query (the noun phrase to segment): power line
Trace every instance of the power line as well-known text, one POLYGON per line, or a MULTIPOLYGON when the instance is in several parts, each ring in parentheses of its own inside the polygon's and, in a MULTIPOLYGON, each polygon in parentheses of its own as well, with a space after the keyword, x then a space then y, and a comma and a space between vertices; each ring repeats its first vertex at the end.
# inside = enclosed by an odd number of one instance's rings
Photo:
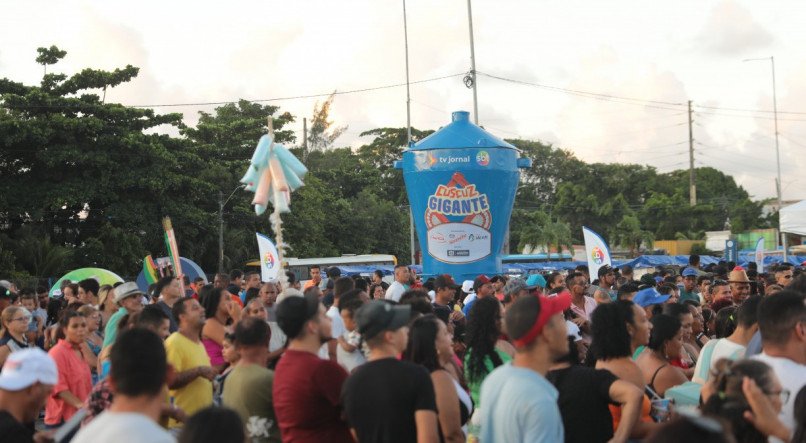
POLYGON ((678 106, 685 106, 684 103, 634 98, 573 89, 559 87, 498 76, 481 72, 476 72, 486 77, 502 81, 545 89, 560 92, 591 98, 608 101, 612 101, 625 104, 643 104, 644 106, 668 110, 680 111, 680 109, 667 107, 655 106, 653 105, 678 106))
MULTIPOLYGON (((695 107, 705 109, 719 110, 728 111, 745 112, 764 113, 774 114, 774 110, 749 109, 745 108, 740 108, 722 107, 699 105, 695 105, 695 107)), ((806 112, 786 111, 780 111, 779 109, 778 114, 806 115, 806 112)))
MULTIPOLYGON (((260 99, 245 99, 245 101, 255 103, 261 103, 302 99, 328 97, 331 95, 342 95, 380 90, 406 86, 406 83, 398 83, 385 85, 341 91, 337 90, 333 92, 301 95, 260 99)), ((237 104, 241 100, 227 100, 229 101, 205 102, 177 103, 152 104, 134 105, 122 105, 133 108, 154 108, 177 107, 220 106, 218 105, 237 104)), ((86 103, 82 103, 73 105, 44 105, 16 106, 10 107, 0 103, 0 106, 16 109, 37 108, 71 108, 86 105, 86 103)), ((437 81, 464 75, 466 73, 460 73, 409 82, 411 84, 419 84, 437 81)))

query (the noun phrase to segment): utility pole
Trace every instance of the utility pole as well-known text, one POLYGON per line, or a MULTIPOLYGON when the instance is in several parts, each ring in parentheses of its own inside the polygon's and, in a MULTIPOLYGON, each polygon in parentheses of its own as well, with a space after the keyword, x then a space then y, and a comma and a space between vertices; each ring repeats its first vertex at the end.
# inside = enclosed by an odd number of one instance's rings
POLYGON ((410 96, 409 61, 407 27, 406 1, 403 0, 404 35, 405 59, 406 81, 406 93, 407 101, 406 99, 407 115, 407 148, 411 146, 412 138, 411 129, 410 96))
MULTIPOLYGON (((777 99, 776 88, 775 69, 774 56, 770 56, 772 75, 773 96, 774 112, 775 146, 776 151, 777 173, 776 187, 779 210, 779 219, 780 217, 780 212, 783 207, 782 194, 782 188, 781 169, 779 145, 778 119, 777 108, 777 99)), ((786 233, 781 233, 782 238, 783 256, 785 262, 787 259, 787 248, 786 233)))
MULTIPOLYGON (((783 205, 782 192, 781 165, 780 160, 779 141, 778 124, 777 101, 776 86, 775 69, 774 56, 760 58, 744 59, 743 62, 754 61, 760 61, 769 60, 771 63, 772 83, 773 95, 775 144, 777 172, 776 189, 778 204, 779 217, 783 205)), ((783 250, 783 258, 785 262, 787 259, 787 247, 786 234, 780 231, 781 243, 783 250)))
MULTIPOLYGON (((410 88, 409 65, 408 40, 407 25, 406 0, 403 0, 404 35, 405 62, 406 80, 406 100, 407 122, 406 128, 407 130, 407 139, 406 148, 411 148, 412 142, 410 101, 410 88)), ((415 231, 412 208, 413 207, 409 206, 410 238, 410 264, 415 264, 416 253, 415 250, 415 231)))
POLYGON ((409 211, 410 233, 410 246, 411 264, 415 264, 416 254, 416 250, 415 252, 416 247, 415 232, 413 216, 412 208, 413 207, 409 206, 409 211))
MULTIPOLYGON (((218 272, 224 272, 224 267, 223 263, 224 257, 224 228, 223 211, 225 206, 237 191, 245 187, 242 183, 241 185, 237 186, 225 200, 223 197, 223 193, 219 190, 219 209, 218 213, 219 219, 219 249, 218 272)), ((269 126, 271 129, 271 121, 269 126)))
POLYGON ((692 101, 688 100, 688 118, 689 140, 689 158, 690 168, 689 172, 690 186, 690 206, 695 206, 697 202, 694 163, 694 149, 692 109, 692 101))
POLYGON ((303 145, 302 143, 303 151, 303 161, 307 161, 308 151, 308 145, 307 141, 308 137, 307 126, 307 118, 303 118, 303 145))
POLYGON ((219 251, 218 270, 219 274, 224 272, 223 264, 224 254, 224 238, 223 233, 224 229, 223 216, 223 211, 224 205, 223 194, 220 190, 219 193, 219 251))
POLYGON ((474 47, 474 37, 472 19, 472 13, 471 0, 467 0, 468 11, 471 58, 471 73, 470 73, 472 81, 474 116, 474 121, 477 126, 479 124, 477 94, 477 80, 474 47))

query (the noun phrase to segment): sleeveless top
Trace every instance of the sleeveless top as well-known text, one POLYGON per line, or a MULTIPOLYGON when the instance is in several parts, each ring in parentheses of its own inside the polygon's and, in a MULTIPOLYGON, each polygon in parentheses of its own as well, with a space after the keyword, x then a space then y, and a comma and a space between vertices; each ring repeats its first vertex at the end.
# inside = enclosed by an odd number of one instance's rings
POLYGON ((211 366, 215 366, 222 365, 226 363, 223 356, 223 346, 211 339, 203 338, 201 341, 210 359, 211 366))
POLYGON ((473 402, 468 392, 464 390, 458 382, 458 381, 452 378, 459 400, 460 406, 460 422, 463 427, 467 422, 468 422, 473 411, 473 402))

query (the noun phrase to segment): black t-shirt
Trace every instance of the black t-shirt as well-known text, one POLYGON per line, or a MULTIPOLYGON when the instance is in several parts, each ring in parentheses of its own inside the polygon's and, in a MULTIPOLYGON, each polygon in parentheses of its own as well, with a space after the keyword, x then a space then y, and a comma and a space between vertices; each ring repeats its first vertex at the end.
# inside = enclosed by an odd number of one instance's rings
POLYGON ((436 411, 435 394, 430 375, 424 367, 405 361, 398 361, 393 357, 365 363, 357 368, 344 384, 342 390, 342 401, 350 427, 355 429, 359 442, 391 443, 398 442, 410 443, 417 440, 417 432, 414 412, 422 410, 436 411))
POLYGON ((618 379, 608 370, 596 369, 580 366, 573 366, 568 368, 548 372, 546 378, 559 390, 558 404, 562 417, 565 433, 565 442, 570 443, 578 442, 582 443, 605 442, 611 439, 613 435, 613 427, 612 416, 608 407, 611 402, 609 392, 610 386, 618 379))
POLYGON ((6 411, 0 411, 0 439, 5 443, 29 443, 33 442, 34 430, 33 424, 26 426, 16 420, 11 414, 6 411))

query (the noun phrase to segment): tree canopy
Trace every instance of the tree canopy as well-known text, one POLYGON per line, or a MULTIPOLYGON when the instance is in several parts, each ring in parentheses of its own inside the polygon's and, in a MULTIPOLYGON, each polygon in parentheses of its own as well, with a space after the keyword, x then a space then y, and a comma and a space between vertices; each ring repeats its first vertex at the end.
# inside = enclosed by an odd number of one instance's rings
MULTIPOLYGON (((99 92, 136 79, 139 69, 131 66, 110 70, 85 69, 71 75, 53 72, 66 52, 54 46, 39 49, 35 61, 46 68, 39 85, 27 85, 6 78, 0 79, 0 275, 54 277, 75 267, 101 266, 128 277, 136 276, 146 255, 165 256, 160 220, 164 215, 173 218, 181 255, 194 259, 209 273, 218 269, 219 204, 232 194, 223 211, 225 268, 239 267, 256 256, 255 231, 273 235, 267 217, 255 217, 248 193, 236 190, 257 142, 271 117, 277 141, 290 146, 310 170, 303 187, 292 195, 291 213, 283 216, 286 241, 291 245, 290 256, 309 257, 357 253, 389 253, 405 263, 410 255, 407 198, 401 172, 392 167, 406 149, 406 128, 376 128, 360 134, 366 142, 360 146, 333 148, 344 127, 334 125, 328 114, 334 95, 313 109, 306 156, 289 125, 301 119, 279 108, 242 100, 199 113, 198 123, 187 127, 180 114, 157 114, 152 110, 105 102, 99 92)), ((516 198, 511 231, 511 244, 568 249, 571 243, 580 242, 582 224, 609 236, 612 242, 633 250, 653 239, 671 239, 723 228, 728 218, 734 231, 766 226, 771 222, 761 218, 761 208, 733 178, 713 168, 697 168, 699 204, 689 207, 687 170, 661 174, 651 167, 633 164, 587 164, 570 152, 538 141, 510 140, 534 165, 523 172, 516 198)), ((434 131, 411 129, 415 143, 434 131)))

